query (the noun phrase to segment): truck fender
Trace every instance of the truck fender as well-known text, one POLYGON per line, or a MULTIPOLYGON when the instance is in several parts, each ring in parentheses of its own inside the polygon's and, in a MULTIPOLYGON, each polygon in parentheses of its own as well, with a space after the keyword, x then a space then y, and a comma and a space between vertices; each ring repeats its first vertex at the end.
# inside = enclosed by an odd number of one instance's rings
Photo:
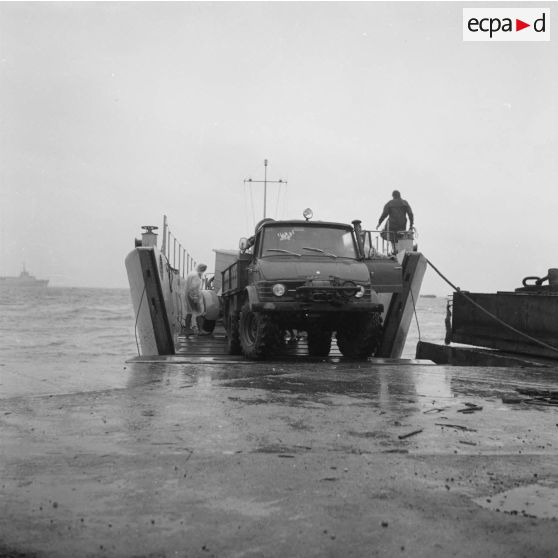
POLYGON ((259 302, 259 299, 257 293, 256 287, 252 285, 250 285, 246 287, 245 292, 245 299, 248 302, 250 310, 252 310, 252 305, 255 303, 259 302))

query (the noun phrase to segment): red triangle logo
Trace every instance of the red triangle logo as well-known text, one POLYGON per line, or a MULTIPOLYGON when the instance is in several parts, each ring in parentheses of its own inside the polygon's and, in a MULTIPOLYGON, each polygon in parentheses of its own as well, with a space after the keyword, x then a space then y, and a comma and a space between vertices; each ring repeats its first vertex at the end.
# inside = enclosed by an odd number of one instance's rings
POLYGON ((516 31, 519 31, 528 27, 530 27, 530 24, 526 23, 523 21, 519 19, 516 19, 516 31))

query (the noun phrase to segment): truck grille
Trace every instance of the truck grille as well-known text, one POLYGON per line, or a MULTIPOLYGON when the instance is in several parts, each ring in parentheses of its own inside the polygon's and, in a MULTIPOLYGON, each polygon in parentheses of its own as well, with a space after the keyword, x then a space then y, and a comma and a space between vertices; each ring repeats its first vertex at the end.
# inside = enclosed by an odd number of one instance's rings
MULTIPOLYGON (((257 283, 256 286, 259 298, 261 301, 278 300, 278 298, 273 294, 272 289, 273 285, 277 284, 277 282, 267 282, 263 281, 257 283)), ((280 281, 286 288, 286 293, 281 298, 281 300, 296 300, 296 296, 297 288, 304 285, 304 281, 293 281, 295 282, 280 281)))
POLYGON ((293 281, 289 282, 283 281, 272 282, 262 281, 255 284, 259 298, 261 302, 282 300, 287 301, 302 300, 318 302, 331 302, 341 300, 347 298, 354 300, 370 301, 371 293, 371 289, 369 285, 364 286, 365 290, 364 296, 359 299, 355 299, 351 296, 344 295, 342 288, 334 288, 330 281, 313 282, 312 285, 308 285, 303 281, 293 281), (279 282, 286 286, 286 292, 283 296, 279 298, 274 295, 272 289, 273 285, 279 282))

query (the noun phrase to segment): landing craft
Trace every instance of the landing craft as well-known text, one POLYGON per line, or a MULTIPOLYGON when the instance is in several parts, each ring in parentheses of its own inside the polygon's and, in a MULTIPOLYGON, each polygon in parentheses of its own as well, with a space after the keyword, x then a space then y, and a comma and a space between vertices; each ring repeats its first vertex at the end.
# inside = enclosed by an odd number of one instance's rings
MULTIPOLYGON (((307 342, 307 353, 313 356, 326 356, 330 351, 351 358, 365 359, 371 356, 397 359, 401 356, 426 267, 426 260, 415 246, 415 231, 401 231, 394 246, 382 239, 379 231, 363 230, 358 219, 351 224, 313 221, 307 212, 302 220, 264 221, 248 237, 240 239, 238 250, 216 250, 214 274, 202 292, 205 306, 204 329, 213 332, 214 346, 205 341, 205 353, 209 356, 219 354, 240 355, 252 359, 280 357, 282 340, 286 330, 296 329, 307 342)), ((186 275, 196 267, 196 262, 171 233, 165 215, 160 248, 156 226, 145 226, 142 236, 125 260, 134 310, 138 352, 142 356, 186 354, 195 347, 191 342, 184 347, 186 275)))

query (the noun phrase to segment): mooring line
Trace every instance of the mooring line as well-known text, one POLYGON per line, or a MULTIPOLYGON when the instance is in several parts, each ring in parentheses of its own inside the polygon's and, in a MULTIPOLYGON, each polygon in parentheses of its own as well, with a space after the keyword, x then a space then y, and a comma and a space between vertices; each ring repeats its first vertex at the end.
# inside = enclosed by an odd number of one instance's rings
POLYGON ((136 316, 134 330, 136 343, 138 354, 138 356, 141 356, 138 339, 137 334, 137 323, 139 318, 139 314, 141 309, 142 304, 146 288, 146 284, 144 286, 140 300, 140 302, 136 316))
POLYGON ((505 327, 519 335, 535 343, 555 352, 558 352, 558 348, 533 337, 519 330, 508 324, 492 313, 481 306, 458 287, 456 286, 448 279, 426 258, 427 263, 431 266, 433 270, 457 292, 458 292, 469 302, 481 311, 505 327))
POLYGON ((418 332, 419 342, 421 341, 421 335, 420 326, 419 324, 418 317, 416 309, 416 305, 412 289, 410 289, 410 292, 413 305, 413 309, 418 332))

